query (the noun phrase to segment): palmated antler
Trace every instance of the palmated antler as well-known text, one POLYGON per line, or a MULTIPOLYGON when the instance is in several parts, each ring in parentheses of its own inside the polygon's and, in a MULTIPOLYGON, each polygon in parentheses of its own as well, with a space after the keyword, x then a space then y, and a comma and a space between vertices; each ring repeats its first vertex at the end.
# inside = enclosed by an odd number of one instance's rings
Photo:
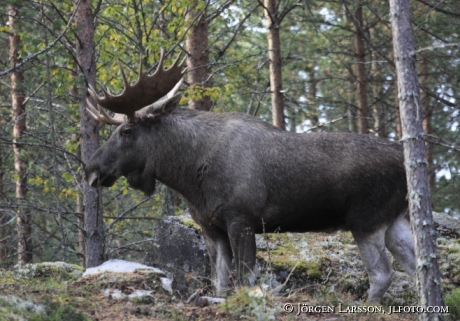
POLYGON ((124 83, 124 91, 119 95, 112 95, 105 87, 101 85, 104 95, 103 97, 99 97, 94 88, 90 85, 88 91, 99 107, 99 111, 87 100, 89 113, 97 120, 105 124, 118 125, 122 123, 125 114, 129 122, 133 123, 137 121, 136 111, 153 104, 166 95, 174 95, 179 86, 175 86, 182 80, 183 74, 181 64, 179 64, 180 55, 169 69, 163 69, 164 57, 164 50, 162 47, 160 59, 158 66, 154 74, 150 75, 142 72, 142 65, 140 62, 139 78, 134 85, 130 85, 127 79, 123 69, 119 63, 120 68, 124 83), (122 115, 109 116, 103 109, 106 109, 122 115))

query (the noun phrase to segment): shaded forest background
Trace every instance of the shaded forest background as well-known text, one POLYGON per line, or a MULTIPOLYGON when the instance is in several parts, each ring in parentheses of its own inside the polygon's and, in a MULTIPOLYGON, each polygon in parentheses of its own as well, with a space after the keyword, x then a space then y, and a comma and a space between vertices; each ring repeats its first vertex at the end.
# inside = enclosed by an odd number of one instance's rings
MULTIPOLYGON (((388 3, 386 0, 364 1, 339 0, 335 1, 197 1, 93 0, 96 78, 117 94, 123 89, 118 59, 132 82, 136 81, 140 62, 145 70, 154 68, 163 46, 169 53, 166 66, 180 53, 189 53, 191 32, 203 26, 207 29, 201 52, 207 62, 199 68, 189 68, 182 106, 201 100, 203 108, 218 112, 236 111, 251 114, 273 123, 267 34, 273 29, 279 30, 282 87, 280 92, 286 130, 307 134, 320 131, 348 131, 380 136, 393 140, 401 139, 388 3), (273 15, 264 13, 270 2, 274 4, 273 15), (192 73, 195 69, 203 72, 198 81, 192 73)), ((74 24, 75 14, 82 1, 25 1, 2 1, 0 11, 0 265, 17 263, 18 235, 23 232, 17 218, 25 212, 30 219, 30 259, 37 261, 65 261, 84 265, 84 206, 82 198, 82 166, 80 150, 81 131, 79 103, 86 90, 86 84, 79 71, 77 49, 79 29, 74 24), (3 72, 12 68, 13 59, 20 65, 13 74, 22 76, 19 88, 13 88, 12 73, 3 72), (25 113, 13 114, 14 100, 11 92, 19 93, 25 113), (26 126, 19 137, 13 131, 22 120, 26 126), (24 187, 25 195, 18 198, 17 185, 24 187), (14 36, 18 55, 10 53, 14 36), (23 175, 14 166, 20 160, 23 175), (12 29, 12 8, 17 11, 12 29)), ((420 84, 433 210, 460 217, 459 143, 460 5, 459 1, 412 0, 411 4, 419 81, 420 84)), ((114 186, 103 191, 102 203, 105 235, 104 258, 120 257, 131 259, 143 258, 152 236, 152 227, 160 216, 181 213, 186 206, 179 196, 162 186, 158 186, 156 194, 147 200, 140 192, 129 189, 126 180, 120 179, 114 186)), ((100 142, 104 142, 115 128, 99 126, 100 142)))

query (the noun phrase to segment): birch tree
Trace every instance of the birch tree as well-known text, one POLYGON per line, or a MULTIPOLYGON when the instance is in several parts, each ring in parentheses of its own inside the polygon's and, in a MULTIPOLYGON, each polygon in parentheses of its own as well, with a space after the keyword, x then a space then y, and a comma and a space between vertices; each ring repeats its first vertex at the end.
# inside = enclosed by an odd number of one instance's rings
MULTIPOLYGON (((425 151, 424 135, 422 126, 423 114, 421 107, 416 68, 415 51, 412 33, 410 8, 408 0, 390 0, 390 17, 392 29, 394 54, 398 83, 398 95, 403 136, 401 140, 404 146, 404 155, 408 189, 409 207, 411 222, 411 227, 414 239, 417 262, 416 275, 416 282, 420 305, 425 307, 430 306, 443 306, 443 302, 440 273, 437 260, 437 252, 429 189, 427 163, 425 151)), ((432 313, 419 315, 419 320, 444 320, 443 316, 432 313)))

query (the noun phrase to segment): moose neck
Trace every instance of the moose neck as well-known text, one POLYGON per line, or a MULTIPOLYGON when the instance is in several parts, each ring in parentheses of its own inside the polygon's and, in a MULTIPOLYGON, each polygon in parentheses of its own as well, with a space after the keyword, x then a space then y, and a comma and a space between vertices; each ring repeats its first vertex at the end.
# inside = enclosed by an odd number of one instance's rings
POLYGON ((156 179, 164 184, 180 193, 193 205, 199 206, 202 201, 201 197, 200 184, 196 181, 199 179, 198 174, 210 151, 217 139, 216 134, 216 123, 204 120, 209 118, 213 118, 210 112, 205 112, 187 109, 178 108, 170 115, 162 119, 159 123, 154 125, 154 141, 151 147, 155 154, 154 173, 156 179))

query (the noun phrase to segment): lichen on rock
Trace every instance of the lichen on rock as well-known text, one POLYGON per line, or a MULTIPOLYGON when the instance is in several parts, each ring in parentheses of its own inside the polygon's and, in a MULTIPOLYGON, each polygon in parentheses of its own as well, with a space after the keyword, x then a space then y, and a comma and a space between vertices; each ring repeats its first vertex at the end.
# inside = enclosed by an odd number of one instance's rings
POLYGON ((45 306, 28 301, 12 295, 5 296, 0 296, 0 320, 19 321, 25 321, 29 320, 32 315, 41 315, 45 314, 45 306))
POLYGON ((26 264, 21 266, 17 265, 14 270, 17 274, 28 277, 56 277, 58 276, 70 279, 71 278, 78 278, 82 276, 83 272, 83 268, 77 265, 63 262, 43 262, 41 263, 26 264))

